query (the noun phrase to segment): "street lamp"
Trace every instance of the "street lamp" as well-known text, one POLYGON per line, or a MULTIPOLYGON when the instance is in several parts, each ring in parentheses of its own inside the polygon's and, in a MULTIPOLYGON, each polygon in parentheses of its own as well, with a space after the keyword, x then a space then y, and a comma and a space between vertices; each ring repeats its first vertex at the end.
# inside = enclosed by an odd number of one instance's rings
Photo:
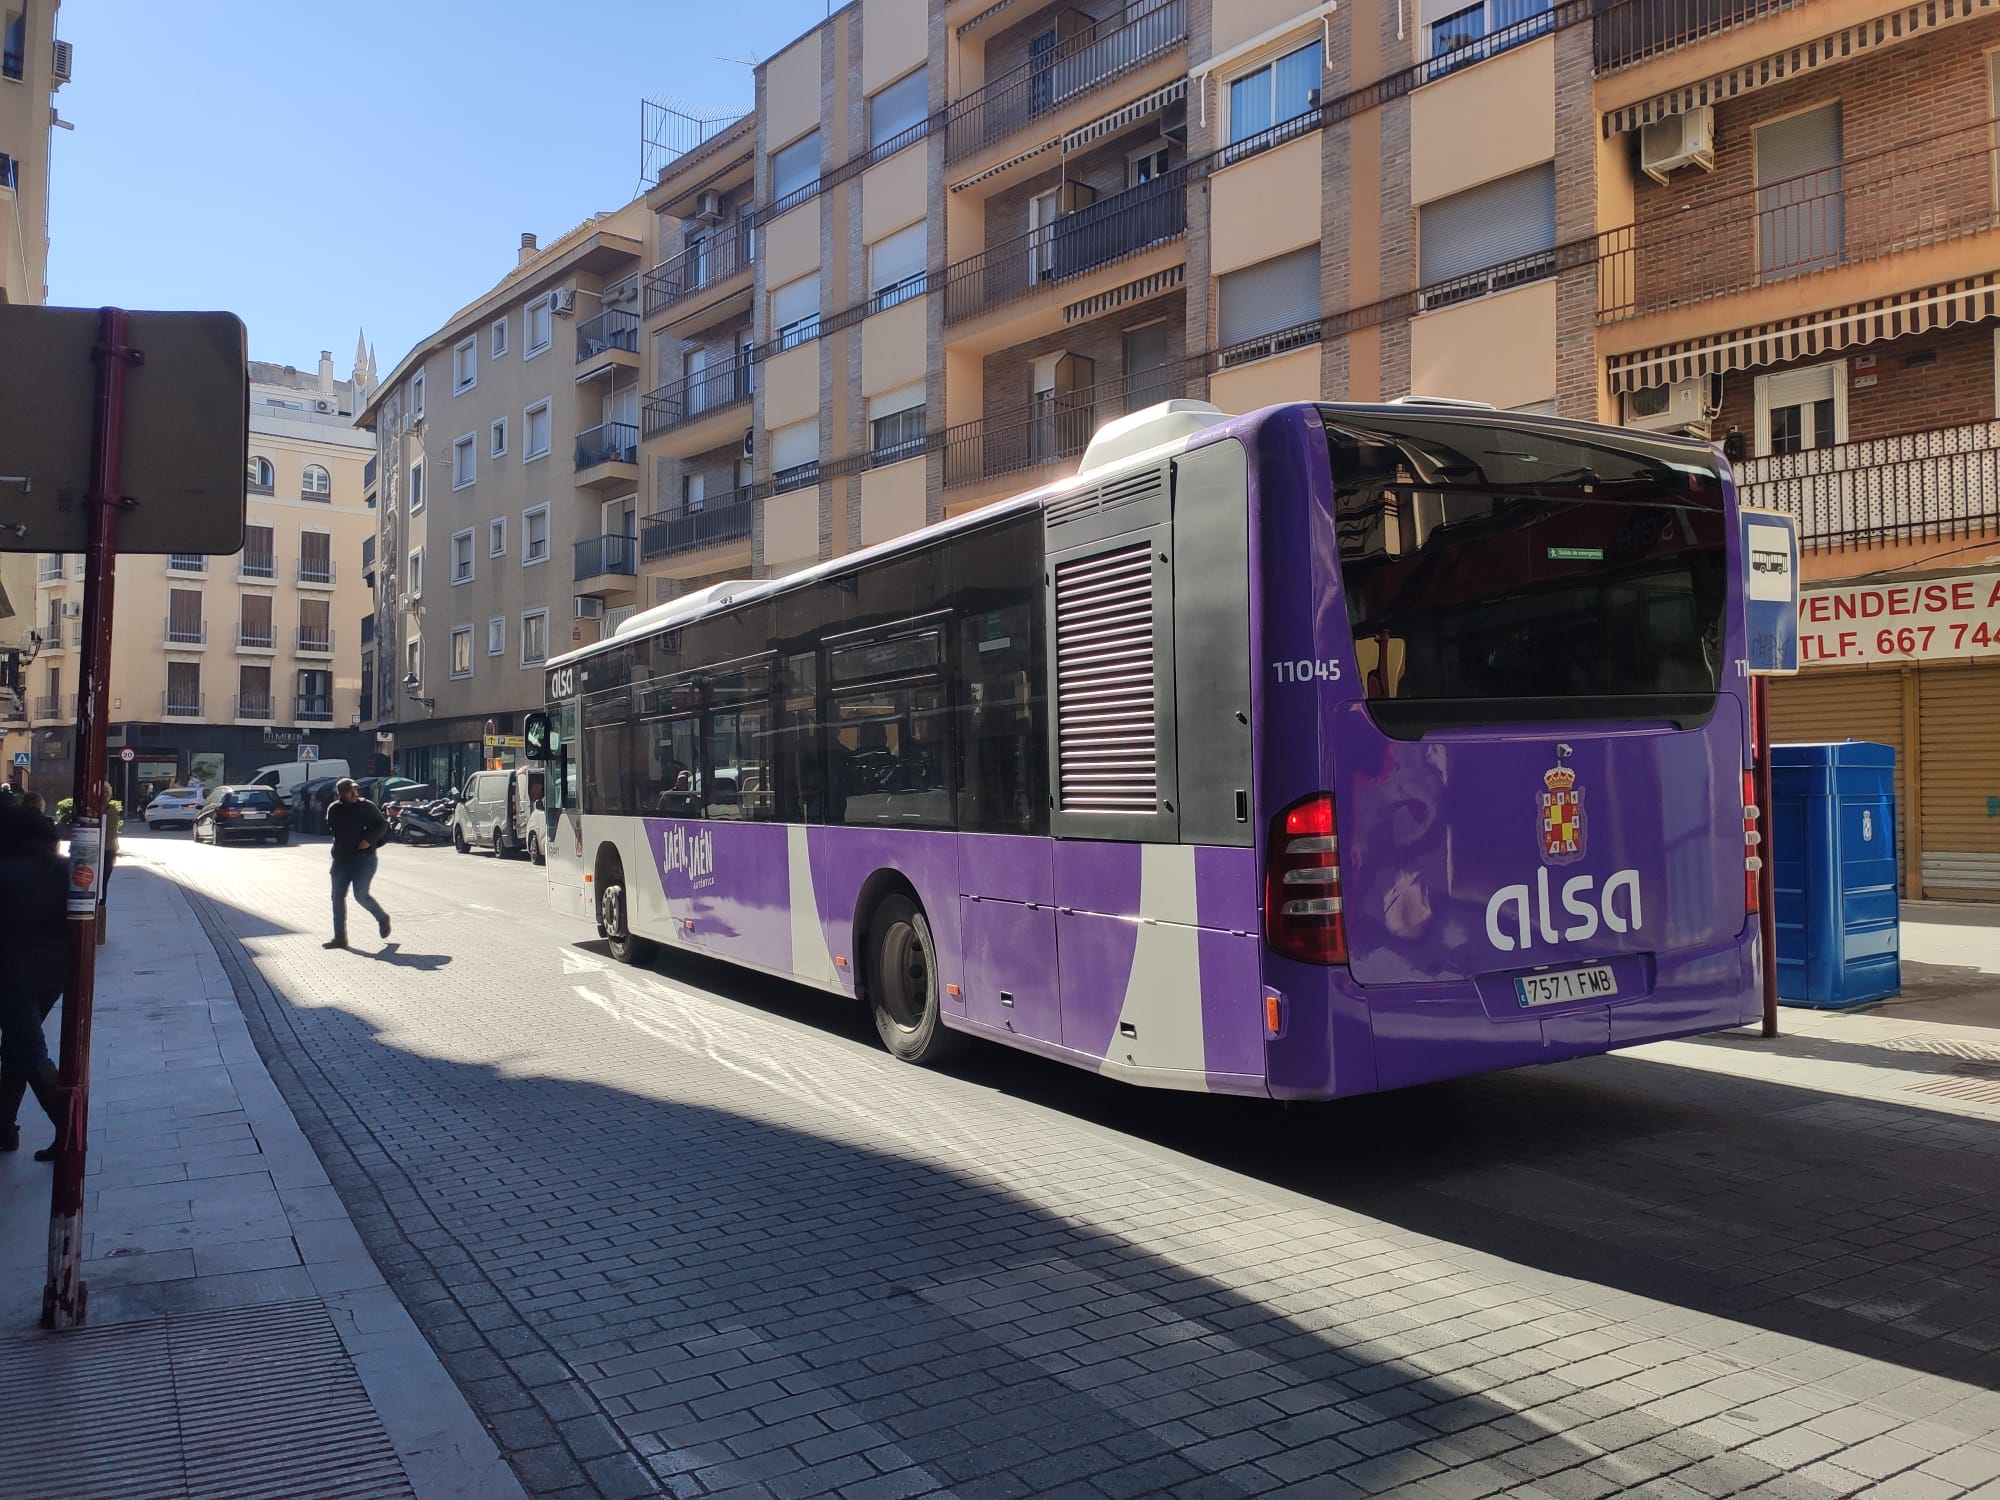
POLYGON ((409 698, 425 707, 427 713, 434 713, 436 699, 421 695, 419 678, 415 672, 410 672, 404 678, 403 685, 409 698))

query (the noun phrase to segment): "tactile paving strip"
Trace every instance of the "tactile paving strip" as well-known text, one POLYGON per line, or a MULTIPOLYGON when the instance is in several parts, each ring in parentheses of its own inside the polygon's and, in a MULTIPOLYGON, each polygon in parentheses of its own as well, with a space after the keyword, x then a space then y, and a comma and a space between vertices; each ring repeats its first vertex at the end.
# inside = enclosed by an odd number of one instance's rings
POLYGON ((322 1303, 310 1301, 175 1315, 132 1323, 0 1340, 0 1408, 15 1415, 0 1425, 0 1491, 23 1500, 198 1500, 253 1496, 263 1500, 412 1500, 412 1488, 322 1303))

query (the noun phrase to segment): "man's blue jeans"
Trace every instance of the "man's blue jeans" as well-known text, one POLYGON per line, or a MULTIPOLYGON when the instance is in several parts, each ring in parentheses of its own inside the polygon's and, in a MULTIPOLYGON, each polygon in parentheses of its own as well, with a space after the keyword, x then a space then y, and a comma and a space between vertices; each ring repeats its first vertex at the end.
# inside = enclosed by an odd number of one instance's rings
POLYGON ((343 942, 346 938, 346 898, 350 889, 358 905, 376 918, 379 923, 387 920, 387 913, 370 895, 370 887, 377 868, 377 856, 371 849, 351 861, 335 861, 332 866, 332 899, 334 938, 343 942))

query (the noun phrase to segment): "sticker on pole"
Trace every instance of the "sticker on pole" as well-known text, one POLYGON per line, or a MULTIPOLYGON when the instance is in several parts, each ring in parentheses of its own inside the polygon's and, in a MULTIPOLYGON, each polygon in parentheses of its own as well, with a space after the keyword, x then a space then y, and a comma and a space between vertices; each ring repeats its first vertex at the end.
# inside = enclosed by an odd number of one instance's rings
POLYGON ((95 920, 99 898, 99 878, 103 841, 102 827, 77 823, 71 830, 70 847, 70 880, 68 892, 67 910, 70 920, 95 920))
POLYGON ((1799 671, 1799 557, 1796 522, 1786 513, 1743 509, 1740 513, 1748 666, 1751 675, 1789 675, 1799 671))

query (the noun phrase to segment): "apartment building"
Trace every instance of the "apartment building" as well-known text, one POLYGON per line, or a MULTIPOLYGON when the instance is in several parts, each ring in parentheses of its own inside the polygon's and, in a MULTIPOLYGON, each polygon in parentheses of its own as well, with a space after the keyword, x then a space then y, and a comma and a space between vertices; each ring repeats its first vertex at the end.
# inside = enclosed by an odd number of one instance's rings
MULTIPOLYGON (((254 361, 251 365, 245 544, 236 556, 125 554, 118 559, 106 766, 115 793, 180 783, 197 772, 210 785, 298 755, 302 743, 355 765, 368 765, 373 739, 359 727, 372 709, 362 670, 374 621, 358 554, 375 527, 365 489, 373 439, 353 426, 357 393, 367 382, 360 352, 351 380, 336 381, 331 353, 322 350, 316 371, 254 361), (127 747, 135 752, 129 767, 118 754, 127 747)), ((39 648, 27 670, 33 726, 33 780, 44 789, 66 796, 73 779, 84 587, 84 558, 46 554, 37 557, 34 603, 39 648)))
POLYGON ((648 235, 644 206, 636 202, 584 222, 545 247, 523 234, 515 270, 414 348, 368 396, 358 421, 378 438, 377 525, 367 556, 374 589, 374 728, 400 773, 449 788, 494 757, 486 737, 518 735, 521 715, 541 705, 543 660, 597 637, 636 607, 640 477, 640 277, 648 235))
MULTIPOLYGON (((9 0, 0 6, 0 302, 39 305, 47 301, 49 179, 56 92, 70 79, 72 48, 56 38, 58 0, 9 0)), ((22 779, 15 762, 32 753, 27 681, 33 650, 36 560, 33 553, 0 552, 0 774, 22 779)))

